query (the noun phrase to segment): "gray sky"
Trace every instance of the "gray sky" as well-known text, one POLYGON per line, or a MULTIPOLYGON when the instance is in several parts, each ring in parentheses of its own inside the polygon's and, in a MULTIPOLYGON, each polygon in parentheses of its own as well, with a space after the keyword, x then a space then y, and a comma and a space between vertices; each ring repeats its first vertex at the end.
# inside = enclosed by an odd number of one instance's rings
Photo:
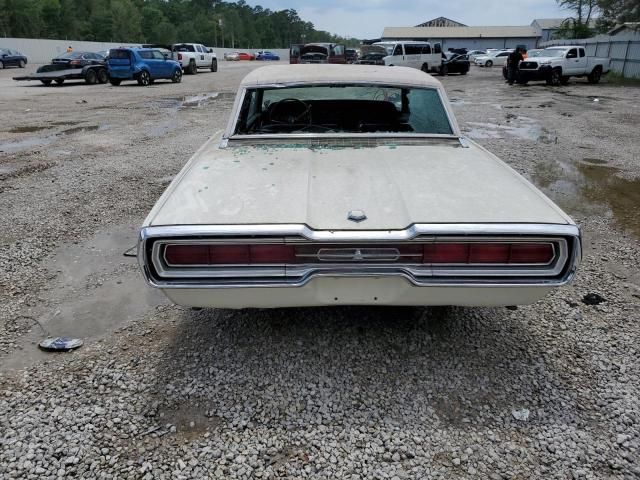
POLYGON ((529 25, 534 18, 553 18, 571 16, 569 12, 560 10, 555 0, 407 0, 259 0, 250 0, 246 3, 276 10, 291 8, 295 9, 303 20, 312 22, 317 29, 330 31, 335 34, 346 35, 361 38, 375 38, 380 36, 385 26, 413 26, 436 17, 443 16, 470 25, 529 25))

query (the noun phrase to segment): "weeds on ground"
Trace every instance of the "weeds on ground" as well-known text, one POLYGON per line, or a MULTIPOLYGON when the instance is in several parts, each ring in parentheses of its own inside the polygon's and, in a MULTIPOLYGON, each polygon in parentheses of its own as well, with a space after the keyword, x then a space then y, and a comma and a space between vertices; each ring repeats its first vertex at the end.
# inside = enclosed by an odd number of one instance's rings
POLYGON ((640 86, 640 77, 623 77, 621 73, 612 71, 611 71, 605 76, 607 83, 613 84, 635 86, 640 86))

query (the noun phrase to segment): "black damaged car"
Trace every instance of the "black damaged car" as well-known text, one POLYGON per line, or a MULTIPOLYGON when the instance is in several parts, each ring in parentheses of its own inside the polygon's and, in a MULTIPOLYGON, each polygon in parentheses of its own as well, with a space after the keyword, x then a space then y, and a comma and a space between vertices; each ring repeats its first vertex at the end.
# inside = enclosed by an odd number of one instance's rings
POLYGON ((447 75, 451 73, 458 73, 465 76, 470 69, 470 62, 467 54, 460 54, 452 52, 447 52, 442 54, 442 63, 440 73, 442 75, 447 75))
POLYGON ((384 47, 375 45, 362 45, 360 55, 358 60, 354 63, 364 65, 385 65, 384 59, 388 54, 384 47))

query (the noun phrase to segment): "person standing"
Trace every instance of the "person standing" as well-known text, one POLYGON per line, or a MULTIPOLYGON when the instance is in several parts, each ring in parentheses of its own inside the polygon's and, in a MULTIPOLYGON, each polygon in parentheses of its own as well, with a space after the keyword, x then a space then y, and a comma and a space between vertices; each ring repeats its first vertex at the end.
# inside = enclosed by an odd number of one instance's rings
POLYGON ((71 53, 73 52, 73 48, 70 46, 68 46, 66 51, 68 52, 66 53, 71 53))
POLYGON ((513 84, 517 77, 518 67, 519 69, 519 64, 523 59, 520 47, 518 47, 508 56, 508 78, 507 78, 509 85, 513 85, 513 84))

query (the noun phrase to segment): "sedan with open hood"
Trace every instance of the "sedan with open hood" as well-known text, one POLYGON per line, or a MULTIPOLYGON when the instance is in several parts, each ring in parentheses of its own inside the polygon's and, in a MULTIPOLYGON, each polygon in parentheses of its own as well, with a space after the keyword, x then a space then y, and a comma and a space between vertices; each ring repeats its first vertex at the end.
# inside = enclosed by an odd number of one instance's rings
POLYGON ((573 279, 581 254, 580 231, 571 218, 519 174, 482 147, 462 136, 442 84, 422 71, 406 67, 340 66, 287 65, 256 68, 241 82, 227 130, 214 136, 191 158, 151 210, 140 231, 138 257, 145 279, 175 302, 184 306, 237 308, 342 305, 450 305, 483 306, 529 304, 573 279))

